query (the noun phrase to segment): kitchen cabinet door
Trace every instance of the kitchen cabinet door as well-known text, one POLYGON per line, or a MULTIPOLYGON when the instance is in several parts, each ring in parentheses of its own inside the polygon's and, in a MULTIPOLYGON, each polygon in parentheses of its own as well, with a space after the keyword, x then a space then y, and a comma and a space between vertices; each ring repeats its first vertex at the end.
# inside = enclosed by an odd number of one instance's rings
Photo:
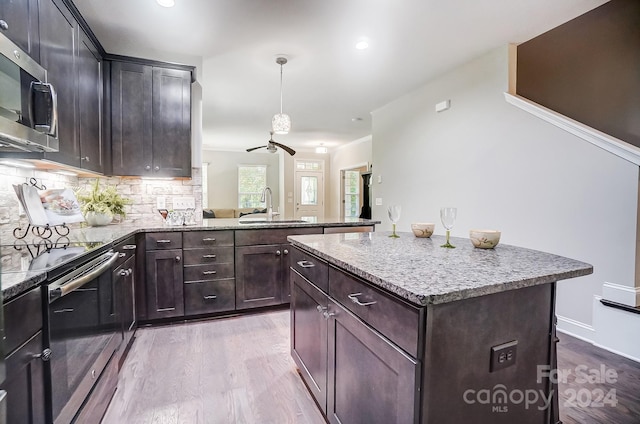
POLYGON ((78 79, 78 129, 79 151, 80 158, 77 166, 99 173, 104 173, 104 151, 102 133, 102 100, 103 96, 102 71, 102 57, 89 38, 83 31, 79 31, 78 53, 76 63, 78 79))
POLYGON ((2 29, 2 33, 10 39, 24 51, 28 53, 34 60, 39 61, 39 44, 40 40, 38 22, 38 0, 0 0, 0 20, 4 21, 6 29, 2 29))
POLYGON ((134 63, 114 61, 111 65, 111 139, 112 175, 131 175, 136 176, 151 175, 152 157, 152 67, 134 63))
POLYGON ((152 115, 153 135, 153 175, 165 177, 191 177, 191 72, 181 70, 153 67, 153 111, 152 115))
POLYGON ((291 354, 299 370, 301 376, 324 414, 326 412, 327 390, 327 345, 328 341, 327 320, 323 314, 327 311, 328 297, 296 272, 292 270, 291 275, 291 354))
POLYGON ((0 389, 7 392, 6 404, 7 408, 7 423, 40 424, 45 424, 45 396, 43 359, 33 356, 43 351, 43 333, 39 331, 21 347, 5 358, 7 372, 5 381, 0 385, 0 389))
POLYGON ((146 252, 146 278, 147 300, 147 319, 153 319, 175 317, 184 316, 183 272, 182 261, 182 249, 175 249, 173 250, 159 250, 146 252))
POLYGON ((327 418, 331 424, 367 423, 371 424, 416 423, 419 416, 417 406, 417 381, 419 370, 418 363, 338 304, 330 300, 328 304, 329 324, 328 347, 328 373, 327 418))
POLYGON ((235 251, 236 277, 236 309, 244 309, 281 304, 283 292, 282 245, 265 245, 237 247, 235 251))
POLYGON ((136 325, 135 296, 135 264, 136 258, 134 254, 114 271, 113 276, 114 285, 118 304, 121 343, 118 350, 118 366, 121 367, 124 361, 126 353, 132 340, 136 325))
POLYGON ((75 64, 78 32, 77 24, 71 13, 66 7, 62 0, 42 0, 39 5, 40 45, 41 64, 47 70, 48 82, 52 83, 57 93, 58 115, 58 129, 59 153, 46 153, 45 157, 53 161, 75 166, 79 166, 80 160, 80 145, 78 141, 76 125, 77 80, 75 64))

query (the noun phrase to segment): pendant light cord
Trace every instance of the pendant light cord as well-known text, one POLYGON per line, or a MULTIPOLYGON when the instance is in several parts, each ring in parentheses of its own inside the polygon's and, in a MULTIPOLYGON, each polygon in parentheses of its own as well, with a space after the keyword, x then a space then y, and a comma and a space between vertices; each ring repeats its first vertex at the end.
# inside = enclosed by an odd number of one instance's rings
POLYGON ((283 89, 282 91, 283 83, 283 64, 280 64, 281 68, 281 72, 280 91, 280 114, 282 114, 283 106, 283 89))

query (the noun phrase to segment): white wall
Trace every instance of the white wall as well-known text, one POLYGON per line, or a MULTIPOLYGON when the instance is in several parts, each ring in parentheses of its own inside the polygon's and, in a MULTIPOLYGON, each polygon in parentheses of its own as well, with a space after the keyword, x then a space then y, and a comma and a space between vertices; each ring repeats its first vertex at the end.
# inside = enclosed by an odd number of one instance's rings
POLYGON ((238 208, 238 165, 267 165, 267 185, 272 189, 273 197, 273 205, 279 205, 280 201, 279 164, 279 156, 275 154, 258 152, 239 152, 203 150, 202 161, 208 163, 208 200, 209 208, 238 208))
POLYGON ((341 170, 353 168, 368 164, 370 165, 372 161, 372 137, 368 136, 345 145, 332 152, 330 158, 330 168, 331 172, 328 176, 329 186, 331 187, 329 195, 326 197, 328 201, 326 212, 327 216, 339 218, 342 205, 340 196, 341 176, 341 170))
POLYGON ((593 296, 600 293, 604 281, 633 286, 636 238, 636 219, 638 184, 638 167, 526 113, 505 102, 503 94, 507 89, 508 58, 506 45, 453 70, 419 89, 373 112, 373 197, 383 197, 384 206, 373 206, 373 218, 383 220, 382 229, 390 227, 385 208, 389 203, 400 203, 403 209, 398 229, 408 232, 412 221, 432 221, 437 223, 436 234, 445 233, 439 221, 439 208, 447 205, 458 206, 458 219, 453 231, 454 236, 467 237, 470 228, 494 228, 502 231, 501 242, 546 251, 594 264, 594 274, 558 283, 557 314, 590 329, 593 324, 593 296), (434 104, 446 99, 451 99, 451 109, 441 113, 434 112, 434 104), (381 185, 376 182, 380 174, 383 178, 381 185))

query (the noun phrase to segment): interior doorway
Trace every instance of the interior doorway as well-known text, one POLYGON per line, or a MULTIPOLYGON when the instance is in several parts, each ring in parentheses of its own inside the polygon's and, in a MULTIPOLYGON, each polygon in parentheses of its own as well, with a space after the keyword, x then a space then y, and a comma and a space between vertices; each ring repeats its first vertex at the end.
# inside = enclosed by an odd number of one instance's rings
POLYGON ((294 215, 295 219, 303 219, 315 222, 324 218, 324 160, 295 160, 295 178, 294 187, 295 193, 294 198, 295 204, 294 215))
POLYGON ((364 196, 362 173, 367 172, 368 170, 368 165, 363 165, 341 170, 340 172, 341 190, 340 196, 341 202, 341 219, 350 218, 359 218, 363 204, 364 196))

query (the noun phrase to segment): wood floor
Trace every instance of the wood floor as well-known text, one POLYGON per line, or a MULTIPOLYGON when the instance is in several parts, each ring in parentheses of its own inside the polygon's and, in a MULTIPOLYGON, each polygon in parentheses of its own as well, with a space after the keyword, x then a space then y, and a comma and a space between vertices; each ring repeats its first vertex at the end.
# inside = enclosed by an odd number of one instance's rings
MULTIPOLYGON (((103 420, 103 424, 282 424, 286 423, 321 424, 325 422, 297 373, 289 352, 289 311, 277 311, 239 317, 139 329, 134 344, 121 372, 119 387, 103 420)), ((620 357, 560 333, 559 354, 559 369, 574 369, 582 364, 588 369, 613 368, 618 374, 617 382, 609 384, 577 384, 574 371, 560 387, 560 411, 563 424, 640 424, 640 364, 620 357), (605 393, 614 388, 618 406, 578 407, 590 397, 594 400, 595 389, 602 389, 605 393), (571 406, 571 389, 576 393, 575 407, 571 406)))

